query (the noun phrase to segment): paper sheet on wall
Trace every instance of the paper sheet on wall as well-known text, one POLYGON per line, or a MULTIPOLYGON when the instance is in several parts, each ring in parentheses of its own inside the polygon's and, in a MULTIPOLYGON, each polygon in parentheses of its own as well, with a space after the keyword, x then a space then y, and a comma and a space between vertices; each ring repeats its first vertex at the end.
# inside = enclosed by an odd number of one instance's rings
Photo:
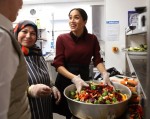
POLYGON ((109 41, 118 41, 119 39, 119 33, 120 29, 119 25, 119 21, 106 21, 106 39, 109 41))

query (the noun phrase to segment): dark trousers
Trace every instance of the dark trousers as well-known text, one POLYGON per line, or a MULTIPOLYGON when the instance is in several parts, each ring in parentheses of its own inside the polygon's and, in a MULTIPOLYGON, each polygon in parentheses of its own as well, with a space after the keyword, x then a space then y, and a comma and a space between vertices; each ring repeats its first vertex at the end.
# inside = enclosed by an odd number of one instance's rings
MULTIPOLYGON (((71 119, 72 115, 73 116, 69 109, 68 105, 67 100, 64 95, 63 92, 64 94, 64 89, 68 86, 72 84, 71 80, 58 73, 55 84, 56 88, 57 87, 61 94, 61 100, 59 104, 57 106, 54 101, 56 100, 53 97, 53 112, 56 113, 60 114, 61 115, 66 116, 66 119, 71 119)), ((88 79, 89 81, 89 68, 87 64, 86 66, 80 65, 67 65, 66 68, 67 70, 76 75, 79 75, 79 73, 82 79, 87 81, 88 79)))

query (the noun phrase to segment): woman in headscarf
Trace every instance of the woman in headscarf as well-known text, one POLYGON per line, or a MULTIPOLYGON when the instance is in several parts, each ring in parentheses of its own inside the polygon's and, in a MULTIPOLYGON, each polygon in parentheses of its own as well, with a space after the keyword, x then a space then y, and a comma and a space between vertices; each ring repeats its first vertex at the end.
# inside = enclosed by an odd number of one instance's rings
POLYGON ((21 46, 22 51, 24 55, 27 64, 28 72, 28 82, 30 86, 28 89, 28 97, 31 109, 32 119, 52 119, 51 100, 51 96, 53 95, 56 100, 56 103, 58 103, 60 99, 60 93, 50 80, 50 76, 49 75, 47 66, 43 56, 42 57, 42 52, 40 48, 35 44, 37 40, 38 36, 38 30, 36 25, 34 22, 27 20, 23 20, 25 21, 20 21, 16 26, 14 30, 15 37, 16 37, 21 46))

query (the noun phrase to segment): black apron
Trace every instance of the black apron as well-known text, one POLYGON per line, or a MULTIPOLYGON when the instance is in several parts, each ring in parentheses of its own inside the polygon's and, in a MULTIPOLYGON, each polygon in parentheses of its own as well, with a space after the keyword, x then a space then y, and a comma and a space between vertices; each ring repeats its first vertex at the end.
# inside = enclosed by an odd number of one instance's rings
MULTIPOLYGON (((65 88, 70 85, 72 84, 71 80, 58 73, 55 84, 56 88, 57 87, 61 93, 61 97, 62 97, 60 102, 59 105, 56 105, 54 101, 53 104, 53 112, 66 116, 67 119, 70 119, 72 115, 68 107, 67 101, 63 93, 65 88)), ((82 65, 70 64, 66 64, 65 67, 68 71, 76 75, 80 75, 81 77, 84 81, 88 81, 89 79, 89 65, 82 65)))

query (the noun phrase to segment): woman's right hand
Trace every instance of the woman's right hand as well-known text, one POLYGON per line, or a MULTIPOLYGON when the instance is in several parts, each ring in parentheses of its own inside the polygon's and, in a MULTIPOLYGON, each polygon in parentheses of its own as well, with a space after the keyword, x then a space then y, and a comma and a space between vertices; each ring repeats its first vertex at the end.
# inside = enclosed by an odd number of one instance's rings
POLYGON ((108 72, 103 72, 102 75, 103 80, 105 85, 108 85, 114 88, 113 83, 110 81, 109 74, 108 72))
POLYGON ((28 89, 28 94, 33 97, 39 97, 48 96, 52 93, 52 89, 48 86, 44 84, 34 84, 36 85, 31 85, 28 89))
POLYGON ((83 86, 84 86, 88 87, 89 85, 78 76, 75 76, 72 80, 72 81, 75 85, 77 89, 77 92, 80 92, 83 86))

